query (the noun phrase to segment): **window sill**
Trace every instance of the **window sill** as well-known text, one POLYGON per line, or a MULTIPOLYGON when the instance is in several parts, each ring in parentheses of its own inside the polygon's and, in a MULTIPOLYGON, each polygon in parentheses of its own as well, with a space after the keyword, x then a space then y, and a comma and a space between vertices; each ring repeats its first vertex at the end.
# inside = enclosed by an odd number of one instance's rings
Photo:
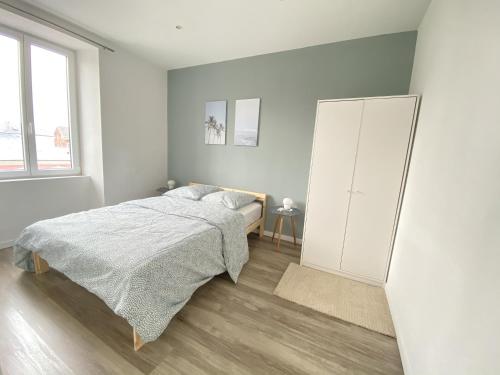
POLYGON ((46 181, 62 180, 73 179, 86 179, 90 178, 89 176, 79 175, 68 175, 66 176, 48 176, 26 177, 14 178, 0 179, 0 184, 5 183, 27 182, 46 181))

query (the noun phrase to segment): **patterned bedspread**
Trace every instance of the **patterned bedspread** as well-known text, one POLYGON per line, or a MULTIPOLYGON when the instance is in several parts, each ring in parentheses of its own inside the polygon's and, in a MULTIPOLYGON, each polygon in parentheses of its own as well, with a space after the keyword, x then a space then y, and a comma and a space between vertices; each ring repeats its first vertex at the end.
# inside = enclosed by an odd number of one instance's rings
POLYGON ((14 246, 15 263, 18 267, 34 272, 31 251, 36 252, 54 268, 99 297, 117 314, 125 318, 136 330, 144 342, 153 341, 159 337, 175 314, 184 306, 198 287, 227 270, 235 283, 242 268, 248 259, 248 245, 245 233, 243 214, 220 206, 200 201, 162 196, 140 200, 131 201, 116 205, 68 215, 35 223, 24 230, 14 246))

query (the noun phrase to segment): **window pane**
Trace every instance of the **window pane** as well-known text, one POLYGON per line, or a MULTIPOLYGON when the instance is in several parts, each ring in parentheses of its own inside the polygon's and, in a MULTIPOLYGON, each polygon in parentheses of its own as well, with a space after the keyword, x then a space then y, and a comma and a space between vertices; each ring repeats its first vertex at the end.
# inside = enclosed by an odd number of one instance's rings
POLYGON ((23 146, 21 106, 20 85, 20 64, 19 59, 20 43, 15 39, 0 35, 0 142, 0 172, 8 172, 25 170, 23 146))
POLYGON ((37 46, 31 45, 31 52, 32 88, 33 105, 34 127, 36 143, 38 170, 59 170, 72 168, 71 153, 68 89, 68 62, 66 56, 37 46))

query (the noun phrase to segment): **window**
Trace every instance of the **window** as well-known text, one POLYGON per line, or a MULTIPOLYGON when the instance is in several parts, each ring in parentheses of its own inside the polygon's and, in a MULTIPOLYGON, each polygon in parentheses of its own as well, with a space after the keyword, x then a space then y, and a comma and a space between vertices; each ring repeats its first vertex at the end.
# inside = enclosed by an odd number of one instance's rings
POLYGON ((74 175, 80 173, 76 116, 74 57, 73 51, 52 44, 5 28, 0 28, 0 179, 62 175, 74 175))

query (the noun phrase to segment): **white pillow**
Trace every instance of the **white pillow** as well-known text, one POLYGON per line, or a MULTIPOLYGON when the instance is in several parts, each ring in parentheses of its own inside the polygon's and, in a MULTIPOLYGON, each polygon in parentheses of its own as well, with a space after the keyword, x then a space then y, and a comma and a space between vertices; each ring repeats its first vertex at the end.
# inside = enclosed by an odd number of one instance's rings
POLYGON ((220 191, 205 195, 202 199, 202 201, 214 203, 219 203, 224 205, 228 208, 235 210, 247 205, 255 201, 256 197, 250 194, 240 192, 226 191, 220 191))
POLYGON ((181 187, 168 191, 163 194, 165 196, 178 197, 185 198, 193 200, 199 200, 206 195, 212 193, 222 190, 218 186, 206 185, 198 184, 196 185, 192 185, 181 187))

